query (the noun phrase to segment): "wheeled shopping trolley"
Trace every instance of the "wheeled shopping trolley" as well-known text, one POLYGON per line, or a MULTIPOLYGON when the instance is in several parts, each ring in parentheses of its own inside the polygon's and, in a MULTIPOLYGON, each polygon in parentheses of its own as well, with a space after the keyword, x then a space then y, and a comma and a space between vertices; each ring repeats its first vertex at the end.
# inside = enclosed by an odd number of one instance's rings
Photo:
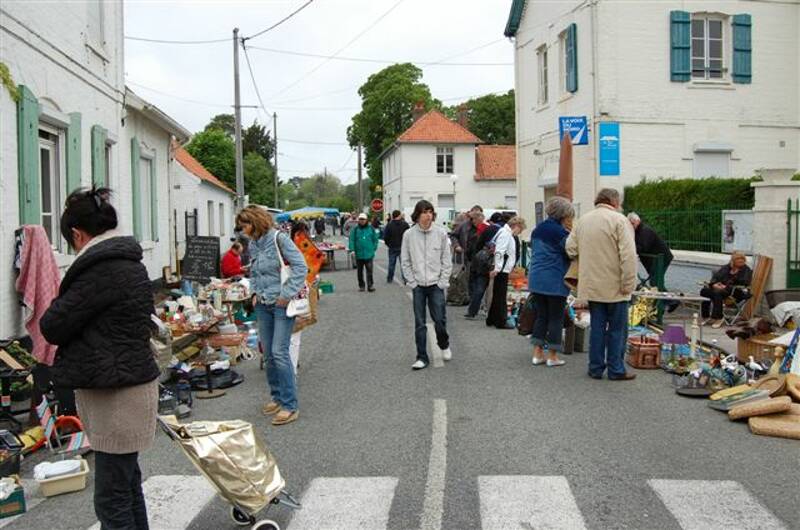
POLYGON ((177 443, 188 458, 203 475, 210 481, 221 497, 231 504, 230 516, 238 526, 250 526, 255 530, 280 530, 278 523, 270 519, 256 520, 256 514, 277 504, 283 504, 293 509, 300 509, 300 504, 284 489, 285 482, 280 473, 275 459, 262 440, 255 434, 252 424, 241 420, 219 421, 197 421, 181 425, 174 416, 160 416, 157 421, 166 434, 177 443))

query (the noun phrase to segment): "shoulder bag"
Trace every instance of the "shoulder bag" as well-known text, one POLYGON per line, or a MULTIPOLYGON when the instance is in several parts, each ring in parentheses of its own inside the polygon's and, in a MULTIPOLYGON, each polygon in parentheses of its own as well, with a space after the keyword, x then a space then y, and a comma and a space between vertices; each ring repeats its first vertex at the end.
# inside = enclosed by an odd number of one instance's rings
MULTIPOLYGON (((308 284, 304 281, 303 285, 298 293, 290 299, 286 307, 286 313, 288 317, 294 317, 308 315, 311 311, 309 297, 309 289, 308 284)), ((285 261, 281 252, 278 240, 279 231, 276 231, 275 238, 275 244, 278 258, 281 268, 280 273, 281 285, 285 284, 291 275, 291 268, 285 261)))

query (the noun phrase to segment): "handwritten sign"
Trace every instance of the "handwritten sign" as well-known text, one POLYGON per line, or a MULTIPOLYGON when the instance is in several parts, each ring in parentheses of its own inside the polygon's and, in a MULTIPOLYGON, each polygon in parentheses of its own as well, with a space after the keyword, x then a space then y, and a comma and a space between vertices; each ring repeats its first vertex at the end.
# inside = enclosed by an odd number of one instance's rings
POLYGON ((220 277, 220 241, 218 237, 198 236, 189 236, 186 241, 186 251, 182 263, 181 274, 184 279, 205 283, 209 282, 210 277, 220 277))

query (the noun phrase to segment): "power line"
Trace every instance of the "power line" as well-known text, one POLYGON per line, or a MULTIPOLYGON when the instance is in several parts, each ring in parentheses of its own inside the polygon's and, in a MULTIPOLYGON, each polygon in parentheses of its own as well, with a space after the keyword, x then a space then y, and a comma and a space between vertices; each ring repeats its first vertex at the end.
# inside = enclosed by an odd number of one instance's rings
POLYGON ((281 142, 301 144, 312 145, 319 145, 342 146, 349 146, 349 143, 345 142, 318 141, 306 140, 302 140, 281 138, 281 142))
POLYGON ((364 29, 352 39, 343 46, 338 49, 331 57, 324 60, 315 67, 307 72, 299 78, 272 95, 273 98, 279 96, 295 86, 317 71, 334 57, 343 51, 358 40, 370 30, 375 27, 378 23, 398 7, 404 0, 399 0, 382 14, 373 22, 364 29))
POLYGON ((301 52, 256 46, 250 46, 251 49, 273 53, 294 56, 318 58, 329 60, 383 64, 395 64, 407 62, 422 66, 513 66, 514 62, 508 63, 484 62, 458 62, 458 63, 438 61, 424 61, 402 60, 380 59, 370 58, 348 57, 301 52))
POLYGON ((247 50, 247 48, 244 43, 244 39, 243 38, 241 43, 251 80, 258 100, 261 107, 268 117, 271 114, 266 108, 261 97, 251 64, 247 50))
POLYGON ((217 107, 232 108, 231 104, 214 103, 210 102, 191 99, 164 92, 126 79, 126 84, 132 85, 135 87, 149 91, 163 96, 190 103, 212 107, 217 107))
POLYGON ((255 38, 274 29, 282 24, 297 14, 304 9, 314 1, 312 0, 308 0, 307 2, 291 13, 271 26, 248 37, 244 37, 242 40, 243 43, 248 40, 255 38))

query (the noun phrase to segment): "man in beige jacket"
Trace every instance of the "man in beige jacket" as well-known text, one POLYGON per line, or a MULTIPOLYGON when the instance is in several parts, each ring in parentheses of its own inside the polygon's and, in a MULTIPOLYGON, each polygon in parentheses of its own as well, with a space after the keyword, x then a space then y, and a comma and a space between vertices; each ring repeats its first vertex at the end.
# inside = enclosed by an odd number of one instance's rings
POLYGON ((595 209, 581 217, 566 242, 566 252, 573 259, 579 259, 578 286, 578 299, 589 302, 591 322, 590 345, 588 375, 593 378, 601 379, 607 367, 609 380, 630 380, 636 376, 626 371, 623 360, 628 319, 628 306, 636 283, 637 259, 634 235, 631 225, 619 211, 620 197, 617 190, 606 188, 599 191, 595 201, 595 209))

